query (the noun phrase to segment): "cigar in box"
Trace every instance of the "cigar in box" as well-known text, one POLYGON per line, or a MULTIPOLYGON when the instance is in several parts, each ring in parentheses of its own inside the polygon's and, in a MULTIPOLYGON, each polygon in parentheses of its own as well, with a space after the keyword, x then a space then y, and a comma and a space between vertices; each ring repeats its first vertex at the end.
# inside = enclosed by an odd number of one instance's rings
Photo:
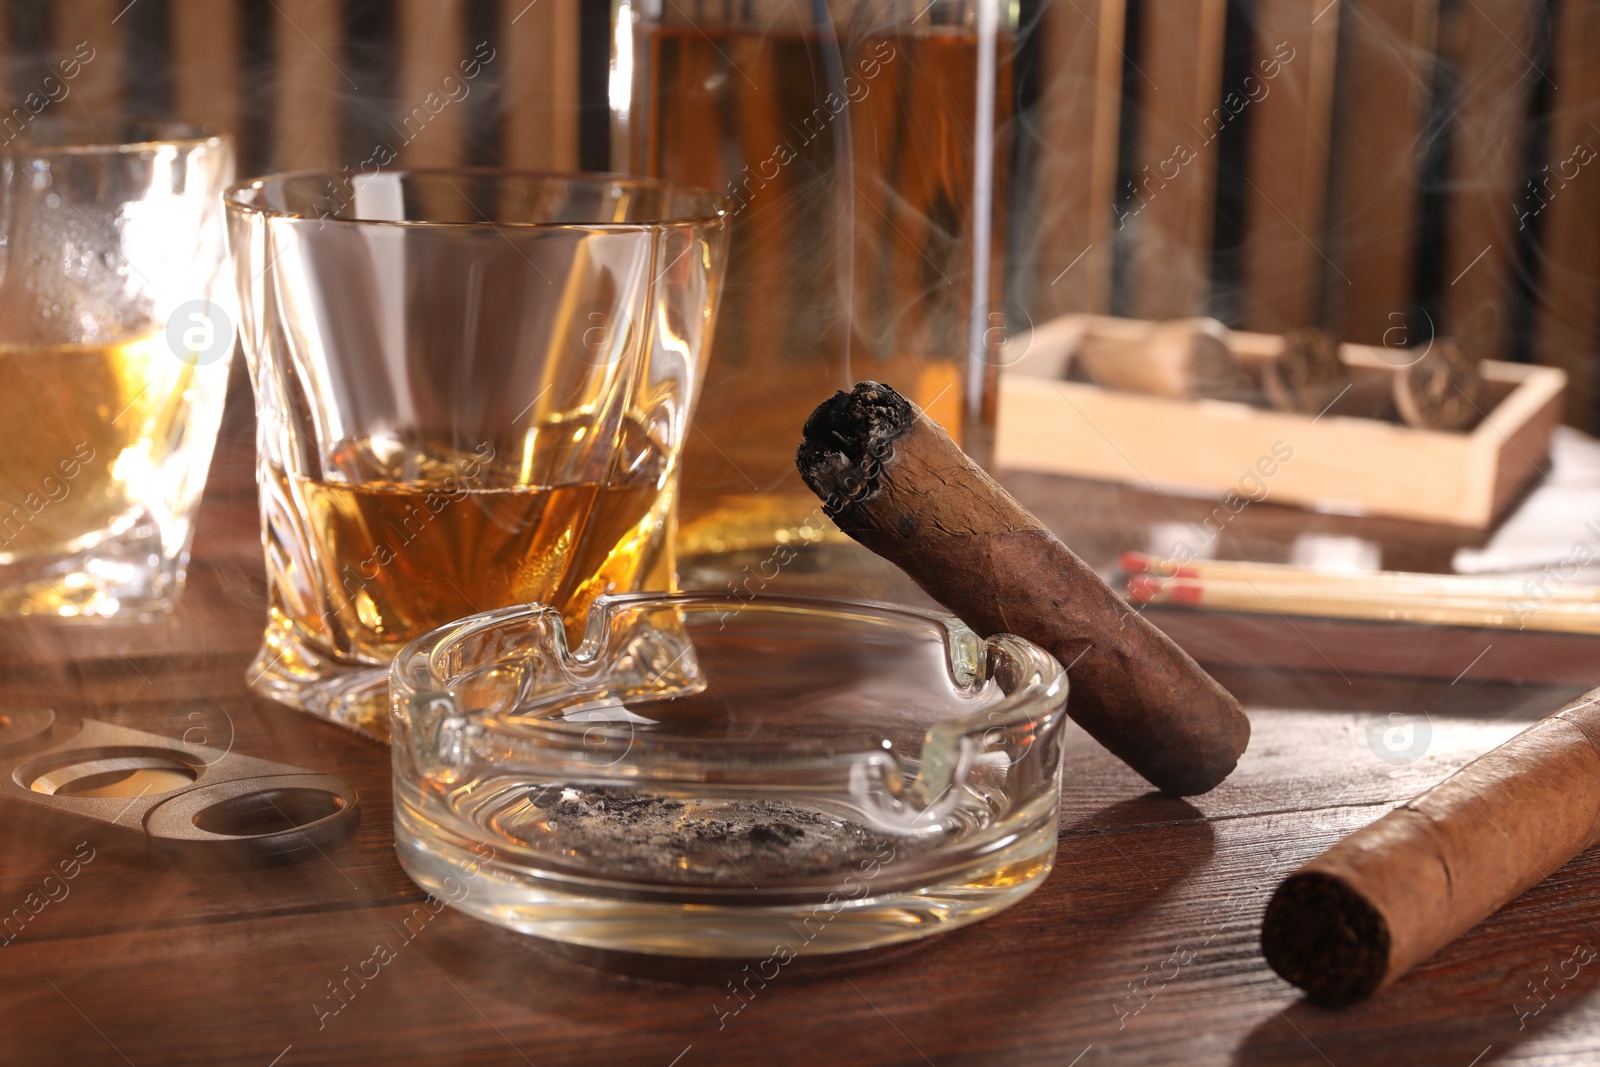
POLYGON ((1340 354, 1340 343, 1329 333, 1313 326, 1289 330, 1281 337, 1281 347, 1257 366, 1263 399, 1276 410, 1320 416, 1337 403, 1337 413, 1402 423, 1416 429, 1465 432, 1477 424, 1488 405, 1488 386, 1477 360, 1469 359, 1455 342, 1441 337, 1416 354, 1407 350, 1395 350, 1395 369, 1389 375, 1353 375, 1340 354))
POLYGON ((1440 338, 1428 346, 1423 355, 1411 364, 1396 371, 1393 381, 1393 399, 1401 420, 1414 428, 1451 431, 1468 431, 1481 420, 1488 405, 1488 388, 1477 360, 1470 359, 1454 341, 1440 338))
POLYGON ((890 387, 865 381, 821 404, 807 421, 796 461, 803 479, 824 502, 824 510, 846 534, 903 569, 920 586, 983 637, 1007 631, 1038 643, 1068 668, 1071 687, 1067 712, 1094 738, 1164 792, 1187 796, 1210 790, 1231 772, 1248 743, 1250 728, 1239 702, 1169 639, 1116 595, 1091 569, 981 469, 932 421, 890 387))
POLYGON ((1289 330, 1283 335, 1281 350, 1261 367, 1263 393, 1271 406, 1278 410, 1318 415, 1353 386, 1350 372, 1340 356, 1338 342, 1331 334, 1319 329, 1307 327, 1289 330))
POLYGON ((1125 319, 1099 319, 1079 335, 1072 357, 1072 371, 1078 376, 1105 388, 1180 399, 1246 399, 1254 390, 1230 347, 1228 329, 1213 318, 1193 318, 1159 322, 1125 319))
MULTIPOLYGON (((1341 355, 1341 344, 1331 333, 1314 327, 1293 328, 1274 340, 1271 351, 1242 351, 1230 329, 1211 317, 1158 322, 1097 316, 1062 319, 1078 323, 1075 329, 1053 329, 1051 323, 1033 332, 1028 344, 1067 352, 1066 377, 1109 389, 1186 400, 1228 400, 1318 417, 1336 404, 1338 414, 1385 420, 1427 430, 1464 431, 1477 424, 1488 404, 1487 384, 1476 361, 1466 357, 1455 342, 1441 338, 1430 343, 1419 355, 1397 349, 1392 374, 1353 373, 1341 355)), ((1244 334, 1254 342, 1268 335, 1244 334)))
POLYGON ((1600 840, 1600 689, 1596 689, 1473 762, 1438 785, 1343 840, 1290 875, 1273 894, 1263 920, 1262 947, 1267 963, 1314 1001, 1335 1007, 1369 998, 1600 840))

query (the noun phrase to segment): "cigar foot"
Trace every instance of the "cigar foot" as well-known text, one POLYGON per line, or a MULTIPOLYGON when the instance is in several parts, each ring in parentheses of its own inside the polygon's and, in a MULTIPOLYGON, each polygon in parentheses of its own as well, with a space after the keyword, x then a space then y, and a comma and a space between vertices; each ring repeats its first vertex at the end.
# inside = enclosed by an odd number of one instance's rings
POLYGON ((1262 386, 1271 405, 1278 410, 1314 414, 1324 411, 1350 384, 1350 375, 1339 354, 1338 342, 1333 336, 1319 329, 1307 327, 1290 330, 1283 335, 1283 349, 1279 356, 1262 369, 1262 386))
POLYGON ((1328 1006, 1345 1006, 1366 998, 1378 989, 1387 971, 1390 951, 1388 926, 1369 901, 1336 877, 1316 872, 1306 872, 1294 875, 1279 886, 1268 906, 1262 928, 1262 950, 1267 961, 1281 977, 1305 991, 1310 1000, 1328 1006))
POLYGON ((1275 893, 1263 919, 1262 953, 1278 973, 1324 1005, 1349 1004, 1379 991, 1600 839, 1600 690, 1595 690, 1482 756, 1436 786, 1347 837, 1291 874, 1275 893))
POLYGON ((1414 428, 1453 431, 1468 431, 1481 420, 1488 405, 1487 386, 1477 361, 1468 357, 1455 342, 1447 339, 1437 339, 1428 353, 1414 364, 1396 373, 1393 384, 1395 405, 1403 421, 1414 428))
POLYGON ((796 464, 808 486, 824 500, 825 510, 839 510, 850 498, 868 495, 877 489, 884 457, 889 454, 890 445, 907 430, 916 417, 916 409, 895 390, 875 382, 863 382, 850 392, 839 391, 814 409, 803 427, 803 442, 797 451, 796 464))

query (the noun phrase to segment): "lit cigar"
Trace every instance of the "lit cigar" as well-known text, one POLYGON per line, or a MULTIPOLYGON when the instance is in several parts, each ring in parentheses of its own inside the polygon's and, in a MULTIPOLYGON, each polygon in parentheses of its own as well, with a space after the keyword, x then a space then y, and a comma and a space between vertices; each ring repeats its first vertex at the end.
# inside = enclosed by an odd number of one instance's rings
POLYGON ((1331 1006, 1357 1002, 1385 987, 1521 893, 1541 881, 1600 838, 1600 690, 1595 690, 1468 765, 1434 788, 1351 835, 1288 877, 1271 898, 1263 923, 1262 947, 1270 966, 1314 1000, 1331 1006))
POLYGON ((1250 726, 1237 701, 1168 638, 1125 604, 1096 574, 964 454, 940 428, 889 387, 867 381, 822 403, 807 421, 796 461, 801 474, 844 533, 894 563, 983 637, 1006 631, 1035 641, 1070 669, 1068 713, 1093 737, 1163 791, 1184 796, 1205 792, 1227 777, 1247 745, 1250 726))

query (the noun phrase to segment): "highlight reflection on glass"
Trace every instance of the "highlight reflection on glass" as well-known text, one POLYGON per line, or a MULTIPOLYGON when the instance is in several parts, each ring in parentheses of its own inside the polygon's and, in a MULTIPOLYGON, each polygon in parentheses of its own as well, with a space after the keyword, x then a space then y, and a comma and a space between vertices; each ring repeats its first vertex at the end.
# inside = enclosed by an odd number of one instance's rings
POLYGON ((384 669, 400 646, 433 628, 481 610, 537 601, 559 607, 576 641, 595 595, 671 584, 670 534, 678 463, 721 280, 724 218, 720 201, 698 190, 656 182, 439 169, 363 176, 305 174, 263 179, 233 189, 228 198, 244 338, 257 396, 261 494, 271 615, 250 683, 266 695, 382 737, 387 729, 384 669))

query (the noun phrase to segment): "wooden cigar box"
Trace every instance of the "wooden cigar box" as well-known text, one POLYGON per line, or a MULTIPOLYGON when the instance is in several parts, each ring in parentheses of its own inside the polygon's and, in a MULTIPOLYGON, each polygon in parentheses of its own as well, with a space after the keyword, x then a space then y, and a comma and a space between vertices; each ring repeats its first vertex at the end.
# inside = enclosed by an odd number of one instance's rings
MULTIPOLYGON (((1133 331, 1143 326, 1131 320, 1069 315, 1011 340, 1002 348, 995 455, 997 466, 1126 483, 1146 489, 1291 504, 1340 514, 1379 515, 1474 528, 1488 528, 1547 463, 1552 432, 1560 419, 1567 374, 1558 368, 1490 361, 1481 364, 1490 391, 1484 419, 1468 432, 1429 431, 1352 413, 1350 405, 1384 391, 1396 368, 1411 357, 1404 351, 1344 343, 1339 354, 1352 371, 1353 389, 1321 415, 1281 412, 1243 402, 1175 399, 1107 389, 1066 378, 1070 355, 1084 330, 1133 331)), ((1244 365, 1270 360, 1282 349, 1280 336, 1234 331, 1229 340, 1244 365)))

